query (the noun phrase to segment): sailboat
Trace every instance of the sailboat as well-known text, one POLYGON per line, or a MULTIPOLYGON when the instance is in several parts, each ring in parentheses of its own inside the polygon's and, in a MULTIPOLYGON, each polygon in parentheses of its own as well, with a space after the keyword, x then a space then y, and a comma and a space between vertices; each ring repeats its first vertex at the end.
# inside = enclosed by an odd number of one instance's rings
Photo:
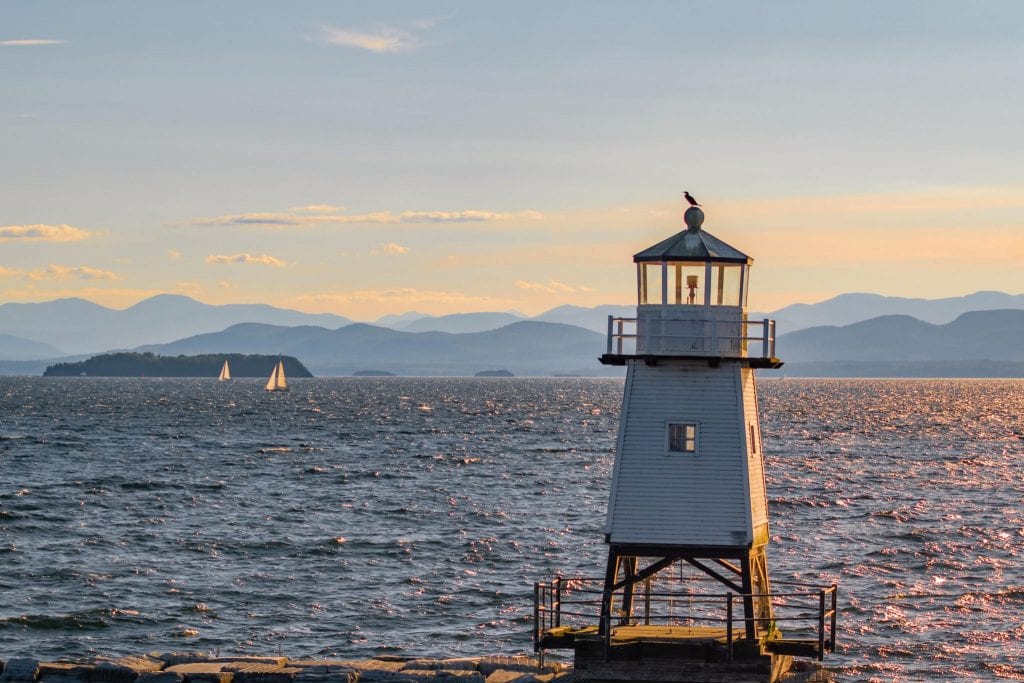
POLYGON ((288 391, 288 387, 283 366, 283 361, 279 361, 275 367, 265 387, 267 391, 288 391))
POLYGON ((219 381, 228 381, 232 380, 229 365, 227 360, 225 360, 219 376, 219 381))

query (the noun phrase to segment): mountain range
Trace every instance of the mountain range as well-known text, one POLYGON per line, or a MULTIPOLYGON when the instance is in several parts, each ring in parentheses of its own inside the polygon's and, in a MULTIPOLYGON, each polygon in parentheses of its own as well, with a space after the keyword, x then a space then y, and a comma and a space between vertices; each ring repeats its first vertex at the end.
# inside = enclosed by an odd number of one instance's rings
MULTIPOLYGON (((603 351, 608 315, 632 317, 635 306, 604 305, 593 308, 560 306, 528 319, 516 311, 455 314, 437 317, 415 312, 384 316, 374 326, 331 314, 310 314, 258 304, 208 305, 183 296, 159 295, 120 311, 79 299, 63 299, 39 304, 0 304, 0 373, 35 374, 43 369, 45 360, 74 360, 95 353, 124 349, 151 351, 163 354, 234 353, 288 354, 300 358, 317 375, 379 370, 401 374, 471 374, 504 368, 518 374, 608 374, 594 359, 603 351)), ((956 373, 972 375, 1013 375, 1012 363, 1024 363, 1018 340, 1024 338, 1024 296, 980 291, 968 296, 933 300, 886 297, 874 294, 846 294, 817 304, 789 306, 767 314, 751 313, 751 319, 770 317, 778 323, 778 354, 787 362, 786 371, 792 375, 939 374, 957 366, 956 373)))
POLYGON ((576 326, 532 321, 519 321, 493 330, 463 333, 402 331, 358 323, 332 330, 318 327, 285 327, 251 323, 236 325, 217 333, 200 335, 165 344, 142 347, 140 351, 149 351, 166 356, 236 352, 249 354, 266 353, 296 356, 316 375, 348 375, 378 371, 401 375, 473 375, 482 371, 507 370, 517 375, 581 374, 585 375, 618 374, 615 370, 599 365, 596 360, 605 342, 604 336, 576 326))

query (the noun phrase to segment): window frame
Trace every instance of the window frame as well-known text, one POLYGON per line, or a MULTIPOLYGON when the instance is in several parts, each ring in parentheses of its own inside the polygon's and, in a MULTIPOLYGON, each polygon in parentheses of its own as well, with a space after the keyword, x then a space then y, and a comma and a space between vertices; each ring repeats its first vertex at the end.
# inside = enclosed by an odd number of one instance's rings
POLYGON ((673 420, 666 421, 665 434, 665 451, 667 455, 672 456, 677 454, 698 457, 700 450, 700 421, 692 420, 673 420), (677 440, 673 438, 673 431, 676 427, 682 429, 681 439, 677 440), (679 449, 673 448, 674 443, 681 441, 683 448, 679 449), (687 428, 692 428, 693 432, 692 438, 687 435, 687 428), (686 448, 692 440, 692 449, 686 448))

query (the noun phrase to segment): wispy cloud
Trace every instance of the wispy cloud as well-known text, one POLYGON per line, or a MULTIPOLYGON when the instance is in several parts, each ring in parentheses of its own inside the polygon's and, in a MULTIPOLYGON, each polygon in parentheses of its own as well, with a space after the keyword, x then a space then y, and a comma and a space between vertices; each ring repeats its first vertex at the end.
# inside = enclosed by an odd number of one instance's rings
POLYGON ((168 259, 172 261, 176 261, 180 259, 183 255, 181 251, 173 249, 169 249, 167 252, 168 259))
POLYGON ((321 33, 316 40, 332 45, 361 49, 377 53, 392 53, 412 50, 419 47, 421 43, 418 36, 403 30, 383 25, 369 32, 326 26, 321 27, 321 33))
POLYGON ((530 210, 514 212, 501 212, 470 210, 462 211, 405 211, 400 214, 401 222, 409 222, 413 223, 426 222, 444 223, 449 222, 478 222, 505 221, 515 219, 540 220, 544 218, 543 214, 537 211, 530 210))
POLYGON ((339 213, 343 211, 345 207, 325 204, 313 204, 299 207, 291 207, 287 210, 291 212, 314 213, 339 213))
POLYGON ((39 46, 64 44, 68 41, 53 39, 11 39, 0 41, 0 46, 10 46, 14 47, 21 46, 39 46))
POLYGON ((210 264, 253 264, 270 266, 275 267, 286 267, 288 263, 277 258, 266 254, 254 255, 247 253, 240 253, 232 255, 222 255, 212 254, 207 256, 205 260, 210 264))
POLYGON ((36 224, 16 225, 0 226, 0 241, 5 240, 33 242, 75 242, 87 239, 91 236, 90 232, 76 227, 64 224, 56 225, 36 224))
POLYGON ((371 254, 376 255, 397 255, 404 254, 409 252, 409 248, 393 242, 388 242, 371 251, 371 254))
MULTIPOLYGON (((384 211, 356 214, 346 214, 336 211, 313 212, 308 206, 301 212, 294 209, 287 212, 254 212, 193 219, 193 225, 222 225, 283 227, 294 226, 298 227, 331 224, 390 224, 413 223, 468 223, 497 222, 518 220, 535 221, 543 220, 545 216, 540 211, 530 210, 504 212, 480 210, 434 211, 404 211, 396 214, 390 211, 384 211)), ((329 208, 324 204, 323 209, 329 208)))
POLYGON ((575 293, 587 293, 596 291, 595 289, 587 286, 579 285, 575 286, 552 280, 546 283, 538 282, 532 282, 521 280, 515 280, 514 285, 517 289, 529 291, 540 291, 554 294, 575 293))
POLYGON ((11 278, 16 277, 36 282, 49 280, 62 281, 73 279, 86 280, 119 280, 120 276, 114 272, 86 266, 67 266, 55 264, 51 264, 44 267, 28 270, 23 270, 0 268, 0 276, 11 278))

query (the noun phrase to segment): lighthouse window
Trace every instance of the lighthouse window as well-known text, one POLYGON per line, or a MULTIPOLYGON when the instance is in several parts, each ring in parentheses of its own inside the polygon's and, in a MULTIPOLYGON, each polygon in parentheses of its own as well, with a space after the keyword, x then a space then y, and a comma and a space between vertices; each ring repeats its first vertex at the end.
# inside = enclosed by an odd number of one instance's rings
POLYGON ((670 423, 668 426, 668 444, 670 452, 696 453, 697 449, 697 425, 693 423, 670 423))

